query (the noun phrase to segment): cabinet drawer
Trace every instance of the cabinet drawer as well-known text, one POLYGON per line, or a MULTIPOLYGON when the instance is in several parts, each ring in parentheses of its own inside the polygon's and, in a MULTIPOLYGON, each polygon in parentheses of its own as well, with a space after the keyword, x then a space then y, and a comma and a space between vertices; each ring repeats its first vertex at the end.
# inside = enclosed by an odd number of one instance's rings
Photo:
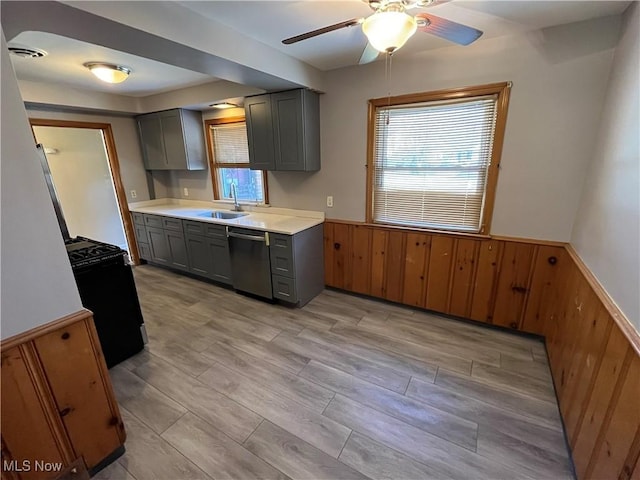
POLYGON ((205 226, 205 235, 209 237, 218 238, 227 238, 226 231, 226 227, 222 225, 217 225, 206 223, 205 226))
POLYGON ((169 217, 164 217, 162 218, 163 222, 163 228, 167 230, 176 231, 182 231, 182 220, 169 217))
POLYGON ((273 274, 282 275, 289 277, 294 277, 294 267, 292 247, 292 237, 287 235, 277 234, 270 234, 270 250, 271 270, 273 274))
POLYGON ((185 234, 189 234, 204 235, 205 233, 205 228, 206 224, 202 222, 198 222, 185 220, 183 223, 184 229, 185 234))
POLYGON ((132 212, 132 216, 134 224, 139 225, 145 225, 144 214, 136 212, 132 212))
POLYGON ((144 222, 146 226, 154 227, 158 228, 162 228, 162 217, 154 215, 149 215, 145 214, 144 217, 144 222))
POLYGON ((295 281, 294 279, 286 277, 279 275, 272 275, 272 282, 273 294, 274 298, 286 301, 292 303, 297 303, 297 295, 295 281))

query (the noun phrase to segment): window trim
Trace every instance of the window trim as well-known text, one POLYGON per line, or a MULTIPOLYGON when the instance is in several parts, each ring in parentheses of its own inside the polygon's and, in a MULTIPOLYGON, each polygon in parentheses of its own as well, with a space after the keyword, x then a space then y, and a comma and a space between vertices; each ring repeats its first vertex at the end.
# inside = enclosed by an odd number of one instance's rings
MULTIPOLYGON (((223 201, 227 201, 229 199, 221 198, 219 190, 216 170, 219 168, 250 168, 249 164, 228 163, 222 164, 214 163, 213 144, 210 133, 210 127, 212 126, 235 123, 246 123, 245 115, 229 117, 208 119, 204 121, 204 126, 209 168, 212 184, 214 200, 223 201)), ((262 174, 264 189, 264 199, 262 204, 269 205, 269 197, 267 172, 262 169, 262 174)))
POLYGON ((501 82, 477 86, 463 87, 389 97, 370 99, 368 103, 366 186, 366 222, 370 224, 401 227, 413 230, 426 230, 443 233, 462 234, 466 236, 485 236, 489 234, 492 220, 498 176, 503 147, 510 93, 512 82, 501 82), (480 231, 476 233, 466 232, 460 232, 444 229, 430 229, 418 227, 383 223, 374 220, 374 204, 373 200, 374 188, 374 154, 376 110, 381 107, 436 101, 477 97, 486 95, 497 95, 496 108, 496 120, 493 147, 488 173, 483 214, 480 231))

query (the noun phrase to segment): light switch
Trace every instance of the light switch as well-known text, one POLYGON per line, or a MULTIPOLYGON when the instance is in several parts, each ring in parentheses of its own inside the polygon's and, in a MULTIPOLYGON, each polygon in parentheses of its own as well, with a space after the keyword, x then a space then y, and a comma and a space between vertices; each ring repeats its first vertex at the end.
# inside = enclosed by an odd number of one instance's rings
POLYGON ((137 194, 136 190, 131 190, 130 193, 131 198, 133 199, 137 198, 137 194))

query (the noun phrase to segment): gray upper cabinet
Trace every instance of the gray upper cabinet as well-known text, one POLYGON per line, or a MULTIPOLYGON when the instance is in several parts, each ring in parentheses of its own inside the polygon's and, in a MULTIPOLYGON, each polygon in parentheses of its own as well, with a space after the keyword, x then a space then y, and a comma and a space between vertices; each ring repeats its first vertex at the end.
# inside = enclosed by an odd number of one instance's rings
POLYGON ((145 167, 149 170, 203 170, 207 168, 206 161, 204 132, 200 112, 178 109, 170 110, 142 115, 137 117, 145 167))
POLYGON ((276 170, 274 147, 274 143, 271 108, 271 95, 267 94, 245 99, 245 114, 250 162, 250 168, 257 170, 276 170))
POLYGON ((319 101, 318 94, 309 90, 300 89, 245 98, 245 111, 251 169, 279 171, 316 171, 320 169, 319 101))

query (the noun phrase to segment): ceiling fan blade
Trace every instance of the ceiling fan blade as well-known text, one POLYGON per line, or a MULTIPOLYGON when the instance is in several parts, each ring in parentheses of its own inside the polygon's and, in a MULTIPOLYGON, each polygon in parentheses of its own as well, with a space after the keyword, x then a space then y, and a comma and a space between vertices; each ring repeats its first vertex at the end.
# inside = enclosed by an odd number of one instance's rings
POLYGON ((359 64, 365 64, 370 63, 377 59, 380 52, 376 49, 368 42, 359 60, 359 64))
POLYGON ((481 36, 483 32, 474 28, 461 24, 427 13, 420 13, 416 15, 416 19, 424 19, 428 22, 426 26, 417 27, 424 32, 429 33, 461 45, 469 45, 481 36))
POLYGON ((320 35, 333 31, 361 24, 365 20, 362 18, 357 19, 353 19, 342 22, 315 30, 298 35, 293 37, 288 38, 282 41, 283 44, 288 45, 320 35))

